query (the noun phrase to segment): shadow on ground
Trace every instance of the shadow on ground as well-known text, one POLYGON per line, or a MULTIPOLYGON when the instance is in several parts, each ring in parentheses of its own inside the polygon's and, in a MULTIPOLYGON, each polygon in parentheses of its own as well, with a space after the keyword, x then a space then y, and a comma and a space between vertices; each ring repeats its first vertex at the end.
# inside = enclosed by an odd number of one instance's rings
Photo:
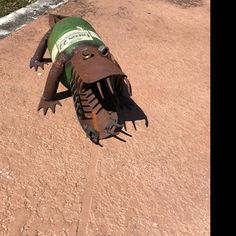
MULTIPOLYGON (((117 128, 116 131, 124 134, 130 137, 132 137, 133 136, 128 133, 127 134, 126 122, 132 122, 133 125, 135 130, 137 130, 136 126, 135 121, 140 120, 144 120, 145 122, 146 127, 148 127, 149 123, 148 119, 146 115, 142 109, 140 108, 130 96, 127 87, 123 87, 122 95, 123 93, 123 95, 119 102, 121 104, 120 105, 117 110, 118 118, 118 122, 119 124, 123 124, 123 126, 121 129, 117 128), (124 129, 126 131, 123 131, 123 127, 124 129)), ((56 97, 58 100, 62 100, 68 98, 72 96, 71 92, 68 90, 65 91, 57 93, 56 97)), ((125 142, 127 141, 117 136, 110 136, 109 138, 113 137, 114 138, 118 139, 121 141, 125 142)), ((108 102, 112 100, 107 100, 109 105, 105 105, 110 106, 108 102)))

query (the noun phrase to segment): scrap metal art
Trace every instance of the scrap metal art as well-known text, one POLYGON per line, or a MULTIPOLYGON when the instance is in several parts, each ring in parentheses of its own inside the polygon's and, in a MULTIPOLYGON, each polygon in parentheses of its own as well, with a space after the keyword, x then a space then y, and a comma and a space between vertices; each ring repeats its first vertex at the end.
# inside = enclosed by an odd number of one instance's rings
POLYGON ((30 68, 34 68, 37 72, 39 66, 44 70, 44 64, 50 61, 43 59, 46 49, 48 49, 53 63, 47 78, 44 91, 39 104, 38 111, 42 108, 45 116, 49 107, 55 114, 55 106, 61 104, 56 97, 56 93, 60 82, 69 90, 71 91, 77 116, 80 123, 87 136, 95 143, 99 145, 99 140, 112 136, 117 137, 118 133, 122 131, 123 124, 118 124, 117 108, 126 104, 122 104, 123 88, 126 87, 129 92, 129 96, 131 96, 131 86, 126 76, 106 45, 103 42, 92 26, 88 22, 81 18, 56 15, 49 15, 49 23, 51 27, 42 39, 39 44, 34 55, 30 61, 30 68))

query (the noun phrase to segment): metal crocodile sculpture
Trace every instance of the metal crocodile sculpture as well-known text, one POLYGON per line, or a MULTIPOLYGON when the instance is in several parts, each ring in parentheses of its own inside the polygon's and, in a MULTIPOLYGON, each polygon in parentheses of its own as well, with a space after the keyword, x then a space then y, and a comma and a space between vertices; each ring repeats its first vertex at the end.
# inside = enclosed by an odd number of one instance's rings
POLYGON ((59 83, 60 82, 70 91, 72 95, 77 116, 80 123, 87 136, 95 143, 99 145, 99 140, 112 136, 116 137, 122 130, 123 124, 118 123, 117 107, 124 105, 122 99, 124 88, 128 90, 129 97, 131 94, 131 85, 121 68, 109 50, 95 30, 88 22, 81 18, 49 14, 49 21, 50 29, 41 40, 33 56, 30 61, 30 68, 34 68, 37 72, 38 67, 44 69, 44 65, 51 61, 53 63, 48 75, 43 94, 39 103, 38 110, 42 109, 45 116, 49 107, 54 114, 56 105, 61 105, 56 95, 59 83), (49 61, 43 57, 48 48, 51 58, 49 61))

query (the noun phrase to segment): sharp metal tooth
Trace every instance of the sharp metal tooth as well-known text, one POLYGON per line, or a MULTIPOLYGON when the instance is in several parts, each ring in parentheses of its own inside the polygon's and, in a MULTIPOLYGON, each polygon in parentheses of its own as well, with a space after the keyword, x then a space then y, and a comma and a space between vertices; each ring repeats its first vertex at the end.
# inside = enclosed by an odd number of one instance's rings
POLYGON ((72 93, 74 93, 76 87, 76 83, 73 83, 72 87, 71 88, 72 93))
POLYGON ((78 76, 76 71, 74 69, 72 73, 72 78, 75 80, 77 80, 78 76))
POLYGON ((96 115, 103 109, 102 105, 99 109, 98 111, 97 109, 96 115))
POLYGON ((111 83, 110 78, 105 79, 107 80, 107 83, 112 94, 114 95, 114 93, 111 83))
POLYGON ((129 92, 130 96, 132 96, 132 92, 131 85, 128 79, 127 78, 126 76, 124 79, 128 87, 129 92))
POLYGON ((76 80, 77 79, 79 78, 79 75, 77 71, 75 69, 74 75, 76 80))
POLYGON ((76 103, 76 110, 77 110, 81 107, 80 104, 81 103, 76 103))
POLYGON ((76 87, 72 94, 72 96, 79 96, 77 94, 76 87))
POLYGON ((76 90, 73 94, 73 98, 74 102, 77 102, 79 97, 79 96, 76 92, 76 90))
POLYGON ((86 98, 90 97, 93 93, 92 91, 90 94, 86 95, 86 98))
POLYGON ((86 83, 82 82, 81 83, 79 87, 79 91, 81 94, 84 84, 86 83))
POLYGON ((81 86, 80 85, 82 81, 80 78, 76 85, 77 88, 81 86))
POLYGON ((99 91, 99 92, 103 99, 104 99, 104 96, 102 90, 101 85, 98 81, 97 83, 97 87, 99 91))

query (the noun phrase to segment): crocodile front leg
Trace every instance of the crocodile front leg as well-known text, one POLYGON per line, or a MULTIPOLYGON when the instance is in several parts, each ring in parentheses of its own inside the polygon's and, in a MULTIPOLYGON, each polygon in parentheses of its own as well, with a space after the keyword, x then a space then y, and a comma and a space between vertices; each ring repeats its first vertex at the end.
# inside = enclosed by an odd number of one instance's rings
POLYGON ((37 48, 33 57, 31 58, 29 67, 32 68, 33 66, 36 72, 40 66, 43 70, 44 68, 44 64, 48 64, 48 62, 51 62, 51 59, 45 59, 43 58, 47 48, 47 41, 49 36, 51 32, 51 28, 43 37, 40 42, 37 48))
POLYGON ((43 112, 45 116, 49 107, 50 109, 51 107, 52 112, 55 113, 55 107, 57 104, 61 106, 61 104, 56 98, 56 94, 60 80, 61 76, 62 75, 64 70, 64 66, 66 62, 66 58, 65 55, 62 54, 57 61, 54 62, 52 66, 48 75, 44 90, 43 95, 41 98, 38 108, 38 111, 43 108, 43 112))

